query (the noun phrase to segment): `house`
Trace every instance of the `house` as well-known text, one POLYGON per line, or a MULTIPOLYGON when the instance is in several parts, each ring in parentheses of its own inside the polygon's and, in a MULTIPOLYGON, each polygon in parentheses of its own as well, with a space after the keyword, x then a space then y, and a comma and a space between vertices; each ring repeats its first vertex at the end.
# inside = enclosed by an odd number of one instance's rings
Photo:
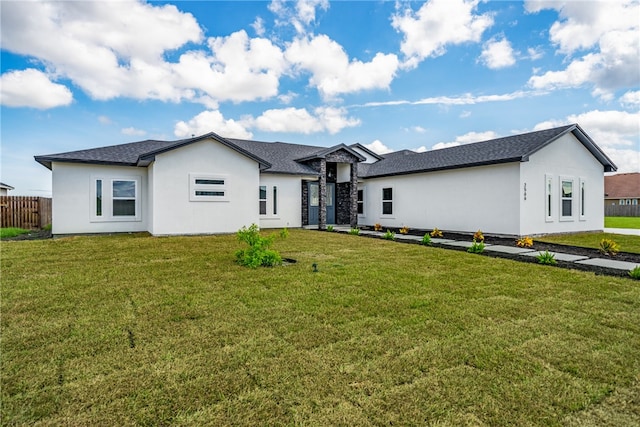
POLYGON ((145 141, 35 157, 37 161, 52 171, 53 234, 100 233, 147 231, 155 235, 194 234, 233 232, 254 222, 263 228, 314 226, 324 229, 329 224, 371 225, 379 222, 387 227, 434 228, 459 232, 472 232, 480 229, 489 234, 513 236, 603 230, 604 173, 617 170, 615 165, 580 127, 576 124, 422 153, 405 150, 379 156, 359 144, 325 147, 224 138, 214 133, 177 141, 145 141))
POLYGON ((9 191, 14 189, 15 188, 11 186, 0 182, 0 196, 7 196, 9 191))
POLYGON ((625 173, 607 176, 604 177, 605 193, 604 197, 605 201, 605 205, 638 205, 638 201, 640 200, 640 173, 625 173))

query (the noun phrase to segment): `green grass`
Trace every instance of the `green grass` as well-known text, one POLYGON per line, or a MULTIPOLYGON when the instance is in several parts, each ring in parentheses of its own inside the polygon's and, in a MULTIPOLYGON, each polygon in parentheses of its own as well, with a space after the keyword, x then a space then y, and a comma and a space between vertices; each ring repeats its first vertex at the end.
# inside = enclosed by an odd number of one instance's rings
POLYGON ((144 235, 64 238, 44 241, 5 242, 2 247, 1 350, 1 414, 4 425, 344 425, 355 426, 380 425, 637 425, 640 420, 640 287, 636 281, 428 247, 331 233, 290 229, 290 237, 273 244, 283 256, 299 262, 276 268, 247 269, 234 263, 234 251, 242 246, 234 236, 152 238, 144 235))
POLYGON ((640 229, 640 217, 605 217, 605 228, 619 228, 636 229, 640 229))
POLYGON ((533 239, 543 242, 555 243, 583 247, 598 249, 601 239, 610 239, 618 243, 621 251, 631 253, 640 254, 640 236, 636 236, 606 233, 576 233, 578 234, 555 235, 545 236, 538 239, 533 239))
POLYGON ((13 237, 30 232, 30 230, 28 230, 16 227, 10 227, 6 228, 0 228, 0 239, 3 238, 9 238, 13 237))

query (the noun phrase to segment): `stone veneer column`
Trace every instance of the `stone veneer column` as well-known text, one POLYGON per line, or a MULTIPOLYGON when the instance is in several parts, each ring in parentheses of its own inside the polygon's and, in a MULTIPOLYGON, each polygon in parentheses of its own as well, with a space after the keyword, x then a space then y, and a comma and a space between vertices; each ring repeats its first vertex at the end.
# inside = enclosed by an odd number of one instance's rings
POLYGON ((324 159, 320 159, 320 164, 319 191, 319 214, 318 229, 323 230, 326 228, 326 198, 327 194, 326 177, 326 159, 322 158, 324 159))
POLYGON ((357 206, 357 194, 358 190, 357 185, 357 168, 358 164, 355 162, 350 163, 350 206, 350 227, 355 228, 358 222, 357 206))

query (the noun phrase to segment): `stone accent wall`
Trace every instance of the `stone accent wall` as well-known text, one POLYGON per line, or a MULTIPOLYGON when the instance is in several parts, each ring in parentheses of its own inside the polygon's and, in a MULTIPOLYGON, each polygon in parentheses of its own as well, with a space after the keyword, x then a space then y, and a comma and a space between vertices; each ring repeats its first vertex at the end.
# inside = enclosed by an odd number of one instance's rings
POLYGON ((301 204, 302 226, 309 225, 309 206, 308 181, 306 180, 301 180, 302 189, 301 187, 302 200, 301 204))
POLYGON ((346 163, 357 163, 358 159, 350 153, 342 149, 329 154, 325 157, 327 162, 346 163))
POLYGON ((344 183, 336 183, 336 197, 337 201, 336 210, 336 224, 351 224, 351 206, 350 193, 351 185, 348 181, 344 183))

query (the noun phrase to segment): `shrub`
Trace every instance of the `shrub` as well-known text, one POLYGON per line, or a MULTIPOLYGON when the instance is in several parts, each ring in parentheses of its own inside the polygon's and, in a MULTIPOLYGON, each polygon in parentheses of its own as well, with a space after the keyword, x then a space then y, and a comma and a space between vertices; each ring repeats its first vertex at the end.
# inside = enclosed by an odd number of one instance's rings
POLYGON ((244 225, 237 233, 238 240, 248 244, 250 248, 237 250, 235 254, 238 264, 252 268, 256 268, 260 266, 273 266, 282 264, 282 259, 278 252, 268 248, 273 242, 274 236, 264 237, 259 234, 259 228, 255 223, 248 228, 244 225))
POLYGON ((555 255, 547 251, 539 253, 539 254, 536 258, 540 264, 551 265, 555 265, 558 263, 555 259, 555 255))
POLYGON ((381 231, 382 229, 382 225, 380 223, 376 223, 375 225, 374 223, 374 231, 381 231))
POLYGON ((334 226, 332 225, 328 225, 327 227, 327 231, 332 232, 334 231, 334 226))
POLYGON ((484 242, 485 239, 482 231, 481 230, 477 230, 474 234, 473 237, 474 243, 475 241, 480 242, 484 242))
POLYGON ((383 235, 382 237, 387 240, 395 240, 395 234, 389 230, 387 228, 387 230, 383 235))
POLYGON ((356 227, 357 228, 352 228, 349 230, 349 234, 354 235, 359 235, 360 233, 360 229, 356 227))
POLYGON ((289 232, 287 228, 285 226, 280 232, 280 237, 283 238, 283 239, 288 237, 289 236, 289 232))
POLYGON ((399 233, 404 235, 408 234, 409 230, 409 227, 405 226, 403 226, 403 227, 399 229, 399 233))
POLYGON ((431 238, 429 234, 428 233, 424 235, 421 241, 422 246, 423 245, 430 246, 431 244, 431 238))
POLYGON ((430 234, 431 237, 441 238, 443 237, 443 233, 438 228, 434 228, 430 234))
POLYGON ((615 256, 619 251, 619 245, 614 241, 610 239, 603 239, 600 241, 599 248, 600 252, 606 255, 613 256, 615 256))
POLYGON ((636 267, 628 272, 629 276, 634 279, 640 280, 640 266, 636 266, 636 267))
POLYGON ((468 251, 466 252, 479 254, 483 252, 485 248, 485 246, 484 242, 480 241, 481 242, 477 242, 476 239, 473 239, 473 243, 472 244, 467 250, 468 251))
POLYGON ((534 242, 532 238, 528 236, 524 237, 523 237, 516 240, 516 244, 518 247, 525 248, 530 248, 532 247, 534 242))

